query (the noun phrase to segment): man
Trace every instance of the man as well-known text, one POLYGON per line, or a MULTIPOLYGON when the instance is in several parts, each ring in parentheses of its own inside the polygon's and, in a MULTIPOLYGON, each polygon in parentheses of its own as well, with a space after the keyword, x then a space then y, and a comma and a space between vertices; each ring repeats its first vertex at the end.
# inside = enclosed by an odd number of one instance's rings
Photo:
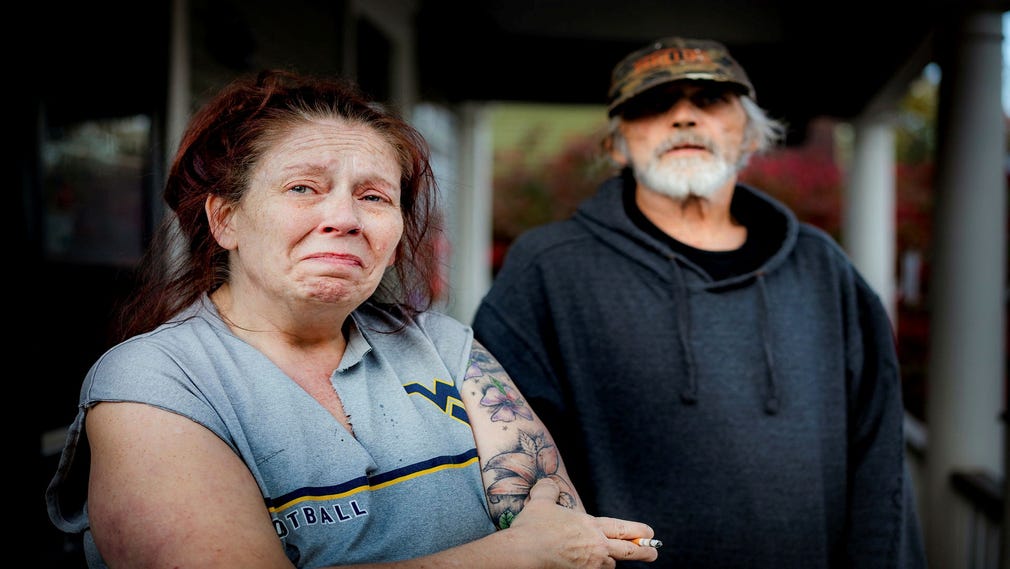
POLYGON ((725 568, 897 568, 926 566, 909 476, 905 467, 900 379, 892 329, 881 302, 829 235, 801 222, 784 205, 736 180, 751 155, 778 142, 784 128, 757 106, 751 81, 721 43, 670 37, 632 53, 614 68, 609 96, 609 153, 623 171, 608 181, 567 220, 532 230, 516 241, 474 319, 475 335, 500 361, 553 433, 590 513, 641 520, 653 526, 664 552, 652 567, 725 568))

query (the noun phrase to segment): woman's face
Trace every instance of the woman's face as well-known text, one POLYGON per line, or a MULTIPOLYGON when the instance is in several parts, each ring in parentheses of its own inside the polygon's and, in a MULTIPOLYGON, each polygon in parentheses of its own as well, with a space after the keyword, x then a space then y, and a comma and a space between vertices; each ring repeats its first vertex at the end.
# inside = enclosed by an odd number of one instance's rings
POLYGON ((214 195, 208 199, 207 210, 216 241, 231 252, 229 282, 234 292, 249 291, 266 301, 340 303, 355 307, 365 301, 377 288, 387 267, 394 263, 396 248, 403 232, 403 219, 400 207, 400 166, 393 148, 372 127, 337 119, 299 123, 267 150, 253 170, 250 185, 239 204, 226 204, 214 195))

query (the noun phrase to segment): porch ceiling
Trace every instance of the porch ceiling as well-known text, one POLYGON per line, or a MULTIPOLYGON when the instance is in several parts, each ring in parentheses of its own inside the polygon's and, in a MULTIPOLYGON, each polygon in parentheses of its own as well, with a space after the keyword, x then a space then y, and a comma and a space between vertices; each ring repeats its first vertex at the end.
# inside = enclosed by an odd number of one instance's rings
POLYGON ((722 40, 747 70, 757 92, 759 104, 791 125, 791 139, 800 138, 809 118, 824 115, 847 119, 859 115, 887 85, 912 79, 931 58, 931 35, 952 19, 952 6, 966 3, 941 0, 851 0, 845 3, 763 0, 708 0, 701 2, 633 0, 432 0, 421 2, 418 17, 420 79, 423 98, 452 101, 489 100, 604 104, 610 69, 627 53, 657 38, 673 34, 722 40))

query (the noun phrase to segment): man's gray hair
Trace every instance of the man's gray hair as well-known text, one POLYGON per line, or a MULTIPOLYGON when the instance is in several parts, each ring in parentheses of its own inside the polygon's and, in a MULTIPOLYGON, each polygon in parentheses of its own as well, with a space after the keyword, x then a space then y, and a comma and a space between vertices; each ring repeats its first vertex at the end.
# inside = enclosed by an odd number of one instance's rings
POLYGON ((787 130, 787 126, 782 122, 769 116, 766 111, 757 105, 755 101, 748 96, 740 95, 740 101, 748 119, 744 135, 744 147, 756 139, 758 143, 755 148, 754 153, 761 153, 770 150, 784 141, 787 130))

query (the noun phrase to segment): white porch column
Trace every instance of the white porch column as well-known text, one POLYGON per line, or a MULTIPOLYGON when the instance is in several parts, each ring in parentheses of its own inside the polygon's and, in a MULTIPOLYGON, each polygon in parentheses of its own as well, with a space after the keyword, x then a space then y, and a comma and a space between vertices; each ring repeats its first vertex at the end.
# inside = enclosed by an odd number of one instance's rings
POLYGON ((965 513, 951 490, 950 476, 953 470, 981 468, 1000 475, 1004 470, 1003 426, 999 418, 1004 402, 1006 314, 1006 186, 1003 162, 1006 153, 1001 102, 1001 15, 994 10, 969 12, 942 45, 940 101, 930 301, 931 305, 929 383, 927 421, 929 433, 926 532, 926 545, 931 567, 957 569, 967 566, 965 513))
POLYGON ((493 175, 493 150, 490 115, 486 106, 478 103, 467 103, 462 106, 460 112, 460 168, 456 215, 457 232, 451 244, 452 249, 450 274, 452 287, 448 313, 466 324, 470 323, 478 305, 491 284, 492 207, 493 175))
POLYGON ((843 244, 857 268, 880 297, 891 319, 892 327, 896 327, 895 268, 896 264, 895 157, 895 135, 889 119, 880 115, 861 118, 853 124, 854 131, 853 152, 845 195, 842 238, 843 244))
POLYGON ((171 21, 169 67, 165 143, 165 156, 167 165, 171 164, 190 116, 191 93, 190 80, 191 75, 189 26, 190 22, 188 0, 173 0, 171 6, 171 21))
MULTIPOLYGON (((162 137, 164 162, 157 167, 161 179, 159 184, 163 186, 187 125, 191 117, 190 106, 192 102, 191 87, 192 66, 191 62, 190 23, 189 0, 171 0, 171 11, 169 73, 164 136, 162 137)), ((166 206, 161 198, 161 192, 156 192, 157 199, 152 200, 152 217, 156 227, 165 215, 174 215, 166 206)), ((176 259, 184 254, 181 241, 176 240, 169 255, 176 259)))
POLYGON ((370 23, 383 30, 389 40, 392 50, 390 64, 391 101, 406 113, 417 104, 417 69, 418 65, 416 53, 417 40, 414 19, 418 10, 418 2, 414 0, 350 0, 347 5, 347 12, 350 16, 346 22, 344 43, 345 47, 345 59, 342 63, 345 73, 357 75, 356 63, 359 55, 356 46, 356 20, 366 15, 370 23))

